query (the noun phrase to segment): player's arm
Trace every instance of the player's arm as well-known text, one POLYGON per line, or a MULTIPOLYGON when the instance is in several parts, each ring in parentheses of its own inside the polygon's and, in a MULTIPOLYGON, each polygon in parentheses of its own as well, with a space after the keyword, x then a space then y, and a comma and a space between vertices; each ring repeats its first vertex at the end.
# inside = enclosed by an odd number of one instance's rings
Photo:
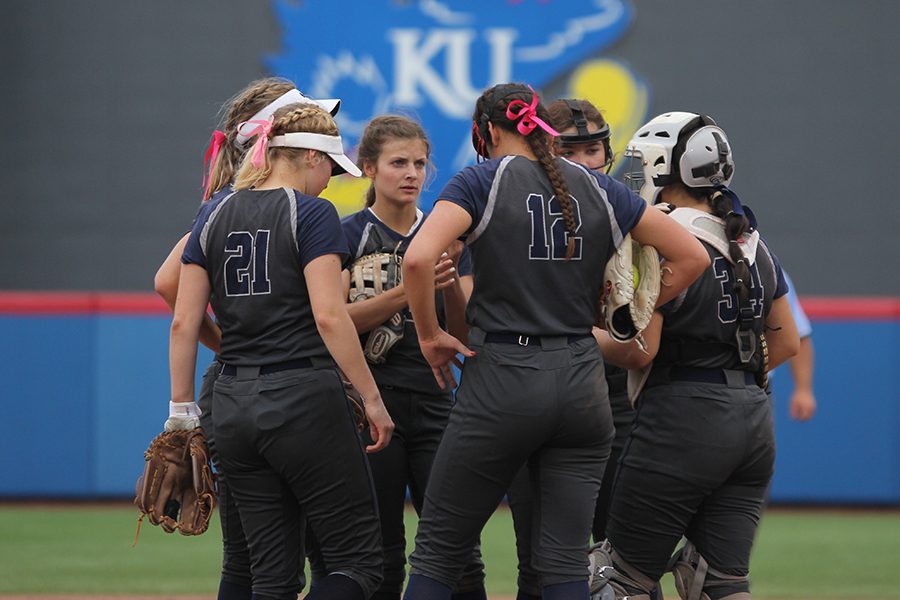
POLYGON ((402 282, 398 285, 376 296, 355 302, 349 304, 349 296, 351 277, 349 270, 345 270, 341 273, 344 290, 344 300, 347 304, 347 310, 356 329, 358 334, 366 333, 381 325, 396 313, 406 308, 407 302, 405 289, 402 282))
POLYGON ((799 349, 796 355, 788 360, 794 383, 794 389, 790 402, 790 414, 793 419, 803 421, 811 419, 815 413, 817 405, 813 389, 814 349, 811 336, 807 336, 800 339, 799 349))
POLYGON ((607 331, 595 327, 592 332, 600 348, 604 361, 625 369, 641 369, 651 364, 659 349, 662 327, 664 319, 660 311, 655 311, 646 329, 641 333, 645 347, 643 348, 634 340, 624 343, 613 340, 607 331))
MULTIPOLYGON (((359 334, 369 332, 382 324, 395 314, 406 308, 408 301, 403 281, 398 285, 383 293, 376 296, 348 304, 347 309, 359 334)), ((434 282, 434 289, 444 289, 454 284, 455 267, 450 258, 442 259, 435 267, 434 282)), ((351 276, 349 270, 343 270, 342 279, 346 292, 346 299, 349 299, 351 276)))
POLYGON ((431 366, 436 379, 442 389, 455 383, 450 364, 461 365, 456 356, 459 352, 469 357, 475 354, 458 340, 440 328, 435 307, 434 281, 435 267, 445 250, 468 229, 473 220, 466 210, 454 203, 438 202, 407 250, 403 264, 403 277, 411 310, 414 318, 423 355, 431 366))
MULTIPOLYGON (((154 278, 154 288, 157 294, 162 297, 170 309, 174 311, 178 294, 182 263, 181 259, 190 234, 188 232, 175 245, 157 272, 154 278)), ((215 353, 219 353, 221 342, 221 332, 219 328, 208 314, 204 312, 204 318, 200 328, 199 341, 215 353)))
POLYGON ((449 273, 449 282, 447 286, 442 288, 445 321, 448 333, 465 343, 468 337, 468 326, 465 319, 466 306, 473 290, 473 276, 469 274, 460 277, 458 269, 460 258, 464 250, 464 244, 456 239, 450 246, 447 253, 452 262, 454 268, 449 273))
POLYGON ((176 403, 194 402, 194 379, 196 367, 197 345, 201 325, 205 316, 210 294, 210 286, 207 271, 198 265, 188 264, 180 268, 179 294, 175 303, 170 335, 170 346, 169 355, 171 386, 171 402, 176 403))
POLYGON ((380 393, 368 367, 358 340, 356 329, 347 310, 346 291, 341 276, 341 268, 339 256, 335 254, 325 254, 310 261, 304 269, 311 305, 317 328, 329 352, 349 380, 365 400, 366 414, 370 424, 370 431, 375 444, 367 447, 367 451, 375 452, 384 448, 390 440, 394 425, 383 403, 380 393))
POLYGON ((768 350, 768 367, 770 371, 796 354, 800 347, 800 340, 787 296, 785 295, 774 300, 765 325, 766 329, 765 334, 768 350))
POLYGON ((631 232, 632 237, 641 244, 654 246, 664 260, 662 267, 662 283, 656 307, 662 306, 674 298, 691 284, 710 264, 709 255, 698 240, 679 224, 668 216, 659 211, 647 209, 631 232))

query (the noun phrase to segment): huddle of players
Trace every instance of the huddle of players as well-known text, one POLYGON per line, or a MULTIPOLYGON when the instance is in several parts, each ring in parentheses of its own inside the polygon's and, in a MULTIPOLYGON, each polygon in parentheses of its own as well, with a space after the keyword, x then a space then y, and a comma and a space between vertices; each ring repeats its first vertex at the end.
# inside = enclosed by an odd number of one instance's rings
POLYGON ((546 109, 528 86, 497 85, 480 96, 473 119, 473 146, 485 161, 462 171, 448 183, 427 220, 416 206, 429 164, 430 144, 420 125, 403 116, 376 117, 360 141, 358 165, 372 181, 364 209, 339 222, 331 204, 318 197, 334 172, 361 173, 344 155, 335 121, 339 101, 310 101, 285 80, 269 79, 253 83, 231 101, 224 122, 210 147, 210 182, 198 218, 157 273, 157 289, 174 308, 171 353, 173 396, 166 428, 204 425, 218 469, 224 553, 219 598, 294 598, 303 587, 303 555, 309 555, 313 579, 308 598, 400 598, 405 576, 403 509, 407 488, 421 518, 406 598, 486 598, 477 535, 506 493, 515 519, 520 576, 518 598, 649 598, 683 535, 688 542, 673 561, 686 597, 749 599, 749 552, 774 460, 769 404, 758 375, 791 355, 796 331, 782 300, 786 289, 780 267, 756 232, 752 214, 727 187, 734 169, 726 136, 707 116, 664 114, 640 129, 630 150, 646 199, 678 207, 669 218, 604 173, 613 161, 607 124, 589 101, 559 100, 546 109), (628 232, 638 241, 656 246, 665 260, 664 285, 644 351, 591 330, 606 261, 628 232), (372 253, 404 253, 404 281, 388 291, 347 304, 353 260, 372 253), (336 365, 364 396, 371 429, 356 437, 336 365), (193 375, 198 339, 218 353, 194 406, 193 375), (625 370, 644 368, 656 359, 635 413, 627 399, 625 370), (717 239, 699 239, 691 219, 706 219, 722 230, 717 239), (467 359, 454 405, 450 366, 460 353, 467 359), (374 351, 369 337, 393 338, 389 353, 374 351), (591 528, 598 544, 588 558, 585 547, 591 528), (211 302, 218 323, 205 314, 211 302))

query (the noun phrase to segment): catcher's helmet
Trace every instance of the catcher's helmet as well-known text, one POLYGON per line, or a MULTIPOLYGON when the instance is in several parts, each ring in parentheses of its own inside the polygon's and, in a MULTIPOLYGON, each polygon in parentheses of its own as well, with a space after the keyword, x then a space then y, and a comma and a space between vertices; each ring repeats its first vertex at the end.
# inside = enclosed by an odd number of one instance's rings
POLYGON ((724 132, 711 117, 687 112, 671 112, 657 116, 639 129, 629 142, 625 155, 632 163, 624 177, 634 191, 639 191, 642 197, 650 203, 654 203, 661 187, 680 181, 692 188, 727 186, 733 177, 734 163, 730 145, 724 132))

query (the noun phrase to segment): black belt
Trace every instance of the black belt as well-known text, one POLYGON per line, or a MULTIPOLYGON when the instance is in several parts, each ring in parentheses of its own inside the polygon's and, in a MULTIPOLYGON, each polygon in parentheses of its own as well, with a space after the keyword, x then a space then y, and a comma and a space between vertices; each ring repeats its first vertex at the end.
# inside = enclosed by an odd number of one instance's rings
POLYGON ((542 338, 560 338, 565 337, 569 344, 585 339, 593 337, 592 334, 588 334, 561 336, 530 336, 522 334, 506 333, 486 333, 484 341, 488 343, 517 344, 523 346, 527 346, 531 344, 540 345, 542 338))
MULTIPOLYGON (((718 368, 708 368, 673 366, 656 370, 652 373, 648 381, 648 385, 653 381, 660 383, 667 381, 682 381, 702 383, 729 384, 726 370, 718 368)), ((742 374, 744 384, 748 386, 757 385, 755 373, 748 371, 740 371, 732 370, 732 372, 742 374)))
MULTIPOLYGON (((283 362, 257 366, 246 366, 249 368, 259 368, 259 375, 263 375, 292 369, 310 368, 314 365, 309 358, 302 358, 283 362)), ((239 365, 227 364, 222 363, 220 375, 233 376, 237 375, 239 365)))

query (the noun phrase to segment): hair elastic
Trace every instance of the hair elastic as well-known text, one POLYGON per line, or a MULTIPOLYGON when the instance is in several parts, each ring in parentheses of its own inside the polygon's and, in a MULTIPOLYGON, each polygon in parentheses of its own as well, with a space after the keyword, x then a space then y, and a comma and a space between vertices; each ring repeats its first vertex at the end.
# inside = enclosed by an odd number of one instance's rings
POLYGON ((208 198, 212 184, 211 173, 220 150, 226 140, 226 136, 221 130, 214 131, 209 145, 204 156, 204 173, 201 185, 204 189, 204 198, 208 198), (207 163, 209 166, 207 170, 207 163))

